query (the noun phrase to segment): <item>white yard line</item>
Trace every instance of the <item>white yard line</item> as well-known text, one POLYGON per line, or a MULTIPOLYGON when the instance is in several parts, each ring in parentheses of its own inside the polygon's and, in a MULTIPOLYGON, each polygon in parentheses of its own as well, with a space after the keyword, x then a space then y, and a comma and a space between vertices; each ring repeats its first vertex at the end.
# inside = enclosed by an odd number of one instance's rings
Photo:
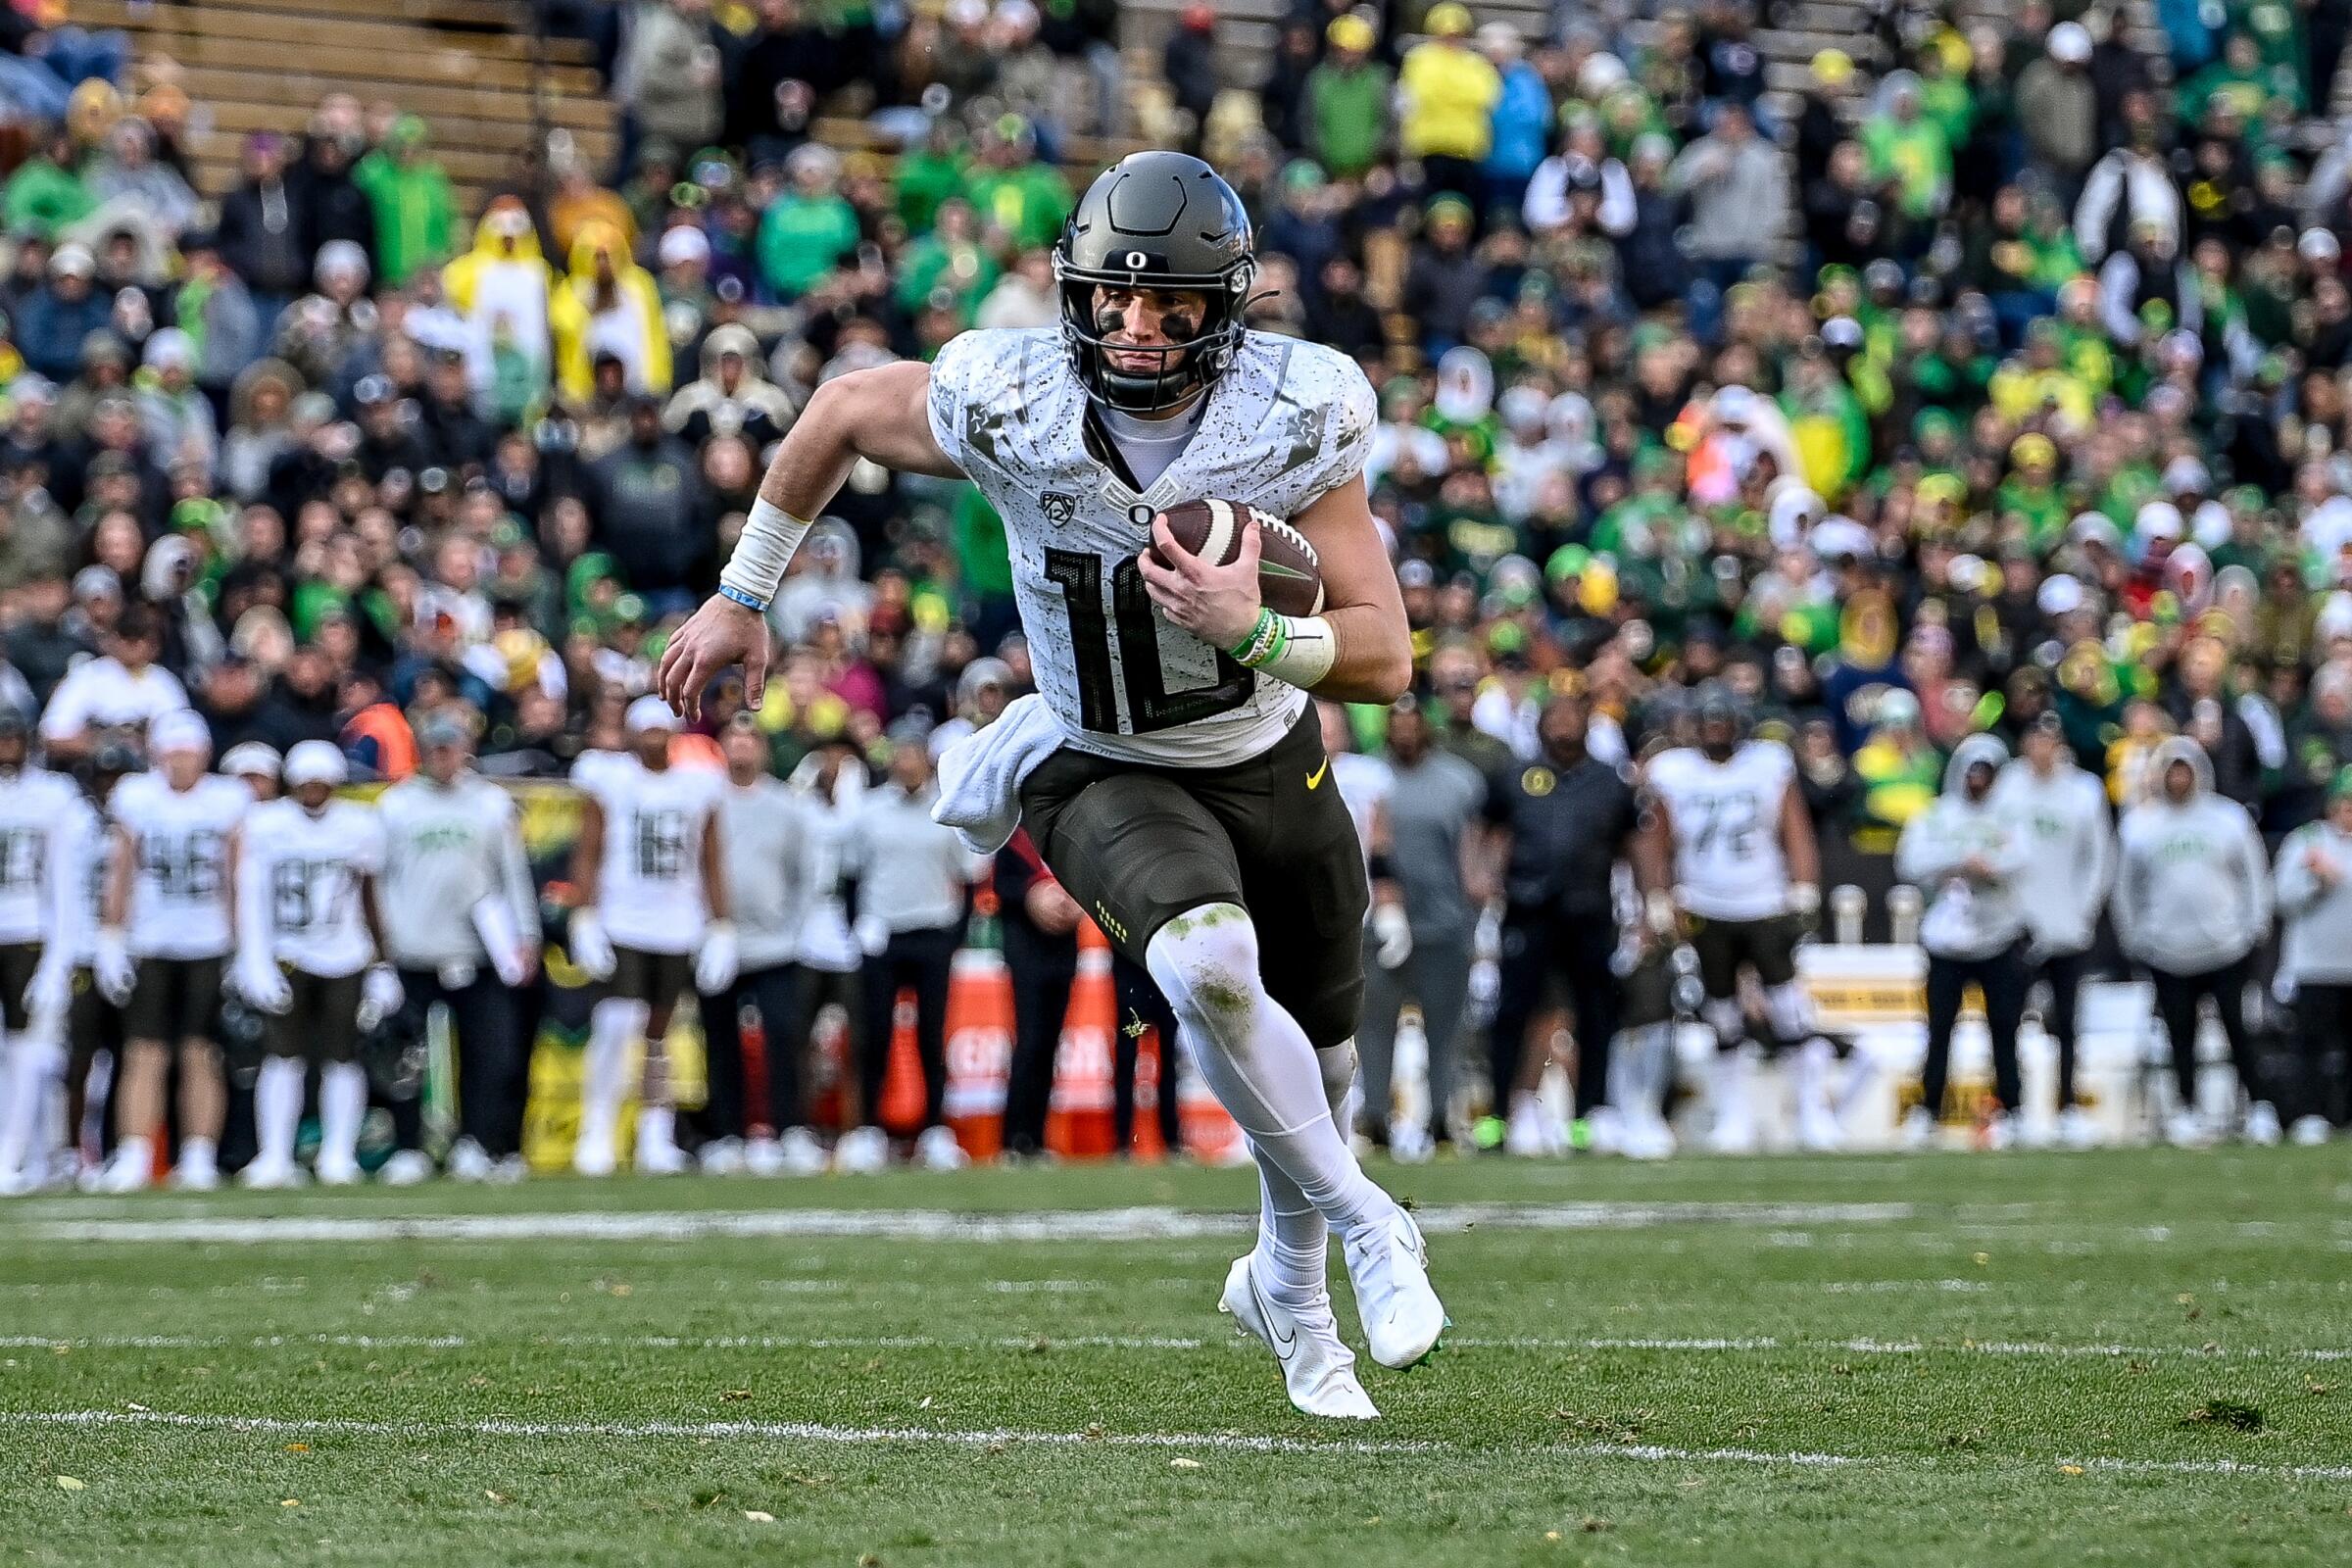
MULTIPOLYGON (((1222 1433, 1172 1434, 858 1427, 800 1422, 643 1422, 380 1421, 200 1415, 135 1408, 0 1412, 0 1426, 70 1428, 157 1427, 270 1436, 342 1436, 416 1439, 460 1436, 531 1439, 573 1438, 630 1441, 751 1441, 860 1446, 935 1445, 959 1447, 1084 1446, 1376 1457, 1501 1451, 1560 1459, 1810 1468, 1949 1468, 1949 1456, 1870 1455, 1641 1445, 1530 1446, 1490 1450, 1442 1442, 1404 1439, 1296 1439, 1222 1433)), ((2086 1459, 2008 1462, 2136 1473, 2218 1474, 2295 1479, 2352 1480, 2352 1466, 2265 1465, 2224 1460, 2190 1461, 2096 1457, 2086 1459)))
MULTIPOLYGON (((935 1350, 1104 1348, 1146 1350, 1251 1349, 1254 1344, 1238 1333, 1211 1337, 1098 1334, 1070 1335, 1043 1332, 961 1338, 921 1335, 708 1336, 567 1334, 495 1336, 322 1333, 241 1337, 162 1335, 47 1336, 24 1334, 0 1335, 0 1349, 302 1349, 306 1348, 511 1350, 524 1348, 795 1351, 900 1349, 935 1350)), ((1769 1337, 1491 1337, 1447 1335, 1442 1345, 1448 1349, 1691 1353, 1829 1353, 1887 1356, 1963 1355, 2040 1358, 2334 1361, 2352 1360, 2352 1348, 2180 1347, 1971 1340, 1933 1342, 1864 1338, 1811 1340, 1769 1337)))
MULTIPOLYGON (((7 1229, 26 1241, 72 1243, 204 1243, 221 1245, 335 1242, 578 1240, 591 1241, 682 1241, 717 1238, 867 1238, 916 1242, 1011 1243, 1175 1241, 1237 1236, 1254 1228, 1254 1216, 1138 1205, 1117 1209, 977 1213, 931 1209, 789 1209, 731 1211, 566 1212, 412 1216, 308 1214, 245 1217, 192 1215, 147 1219, 108 1217, 35 1222, 7 1229)), ((1569 1203, 1474 1203, 1425 1206, 1415 1211, 1423 1230, 1449 1234, 1480 1229, 1565 1231, 1643 1228, 1688 1223, 1765 1225, 1892 1222, 1915 1218, 1914 1205, 1901 1202, 1592 1202, 1569 1203)))

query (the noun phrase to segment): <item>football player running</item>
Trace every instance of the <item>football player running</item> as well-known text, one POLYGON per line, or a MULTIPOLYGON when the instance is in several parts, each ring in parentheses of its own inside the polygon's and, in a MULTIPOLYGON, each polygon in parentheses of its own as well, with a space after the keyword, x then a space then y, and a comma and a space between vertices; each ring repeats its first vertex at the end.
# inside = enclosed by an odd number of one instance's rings
MULTIPOLYGON (((1060 329, 982 330, 954 339, 931 366, 906 362, 840 376, 821 387, 781 447, 715 596, 672 638, 660 670, 661 693, 683 708, 717 670, 741 661, 757 704, 770 654, 763 614, 793 550, 859 458, 896 469, 973 480, 1005 517, 1021 618, 1033 652, 1048 738, 1010 767, 1020 817, 1054 872, 1119 949, 1146 965, 1171 1004, 1205 1079, 1248 1137, 1262 1179, 1258 1245, 1231 1267, 1220 1305, 1278 1354, 1293 1402, 1310 1415, 1376 1417, 1331 1314, 1327 1235, 1338 1231, 1372 1357, 1388 1367, 1412 1366, 1433 1348, 1445 1325, 1417 1226, 1358 1166, 1334 1113, 1352 1085, 1368 881, 1353 825, 1335 786, 1308 697, 1394 702, 1411 673, 1407 622, 1361 479, 1376 410, 1369 381, 1338 351, 1245 329, 1242 318, 1255 269, 1249 219, 1232 187, 1197 158, 1153 151, 1125 158, 1089 187, 1055 251, 1060 329), (1239 559, 1220 566, 1185 551, 1155 515, 1181 500, 1240 502, 1291 522, 1317 550, 1327 594, 1321 614, 1286 618, 1261 605, 1256 531, 1244 528, 1239 559)), ((1021 732, 1010 712, 973 740, 1021 732)))

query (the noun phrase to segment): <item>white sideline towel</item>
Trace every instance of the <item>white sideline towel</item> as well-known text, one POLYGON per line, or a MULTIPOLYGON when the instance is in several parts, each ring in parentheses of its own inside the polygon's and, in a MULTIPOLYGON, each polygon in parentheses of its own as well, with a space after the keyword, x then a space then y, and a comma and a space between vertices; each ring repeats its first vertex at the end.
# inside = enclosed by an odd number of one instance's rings
POLYGON ((977 855, 994 855, 1009 840, 1020 821, 1019 789, 1032 770, 1065 742, 1062 725, 1041 695, 1033 693, 1010 702, 995 722, 962 737, 947 748, 938 760, 939 793, 931 812, 935 820, 956 830, 964 846, 977 855))

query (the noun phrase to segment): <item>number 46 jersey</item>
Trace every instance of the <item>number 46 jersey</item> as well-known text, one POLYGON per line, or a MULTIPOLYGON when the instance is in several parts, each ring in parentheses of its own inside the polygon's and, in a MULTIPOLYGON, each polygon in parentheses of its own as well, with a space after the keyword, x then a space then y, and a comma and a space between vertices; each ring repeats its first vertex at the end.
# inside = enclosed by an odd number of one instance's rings
POLYGON ((1137 564, 1155 513, 1186 500, 1222 499, 1287 518, 1363 471, 1377 408, 1371 386, 1353 361, 1327 347, 1249 332, 1230 368, 1213 383, 1190 445, 1156 480, 1138 493, 1089 445, 1089 399, 1054 328, 967 331, 945 346, 932 368, 928 408, 933 438, 987 496, 1004 520, 1016 598, 1038 684, 1078 750, 1160 765, 1225 765, 1260 755, 1289 731, 1308 700, 1300 688, 1258 675, 1162 617, 1152 604, 1137 564))
POLYGON ((1665 808, 1672 830, 1676 894, 1686 910, 1708 919, 1741 921, 1768 918, 1786 912, 1789 878, 1779 832, 1783 803, 1794 775, 1793 757, 1778 742, 1750 740, 1720 763, 1694 749, 1681 748, 1659 754, 1648 765, 1645 782, 1652 797, 1665 808))

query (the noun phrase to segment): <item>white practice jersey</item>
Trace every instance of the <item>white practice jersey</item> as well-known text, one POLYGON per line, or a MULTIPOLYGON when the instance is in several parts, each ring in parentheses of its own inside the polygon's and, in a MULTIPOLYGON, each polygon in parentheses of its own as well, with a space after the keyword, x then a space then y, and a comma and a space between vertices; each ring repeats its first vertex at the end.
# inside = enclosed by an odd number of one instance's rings
POLYGON ((1308 699, 1302 689, 1253 672, 1162 617, 1152 604, 1137 563, 1154 514, 1186 500, 1222 499, 1285 519, 1362 472, 1377 410, 1372 386, 1351 360, 1331 348, 1261 333, 1248 333, 1232 367, 1214 383, 1192 443, 1154 482, 1137 493, 1089 446, 1086 394, 1054 328, 968 331, 947 344, 932 367, 928 414, 934 439, 987 496, 1004 519, 1018 606, 1038 684, 1077 748, 1105 756, 1170 765, 1227 765, 1262 754, 1296 723, 1308 699))
POLYGON ((1672 828, 1676 896, 1689 912, 1714 920, 1754 920, 1786 913, 1789 880, 1780 830, 1784 800, 1794 776, 1793 757, 1778 742, 1750 740, 1720 764, 1690 747, 1661 753, 1649 764, 1645 780, 1653 797, 1666 808, 1672 828))
POLYGON ((86 967, 94 961, 97 935, 103 920, 105 899, 114 860, 115 841, 108 822, 88 798, 77 793, 63 838, 64 874, 71 879, 74 891, 70 906, 73 928, 68 934, 75 965, 86 967))
POLYGON ((64 775, 25 766, 0 781, 0 944, 29 944, 45 941, 55 920, 56 877, 67 872, 61 862, 63 837, 80 801, 80 791, 64 775))
POLYGON ((1395 786, 1395 774, 1388 761, 1358 753, 1343 753, 1329 758, 1333 781, 1352 820, 1368 870, 1376 813, 1389 802, 1395 786))
POLYGON ((245 894, 257 900, 255 915, 274 957, 314 976, 338 977, 359 972, 377 956, 365 912, 363 878, 381 874, 385 858, 385 833, 376 808, 351 801, 332 800, 315 816, 289 798, 255 807, 246 819, 242 856, 245 894))
POLYGON ((122 778, 110 803, 110 815, 130 834, 135 855, 128 918, 128 945, 134 956, 183 959, 226 956, 232 946, 228 854, 230 837, 254 804, 250 789, 240 780, 207 774, 186 792, 173 791, 161 772, 146 772, 122 778))
POLYGON ((584 787, 604 812, 604 840, 598 905, 607 936, 615 945, 644 952, 676 955, 696 952, 710 918, 703 872, 705 837, 727 783, 724 775, 705 767, 673 765, 657 772, 630 758, 625 766, 610 764, 596 768, 584 787))

